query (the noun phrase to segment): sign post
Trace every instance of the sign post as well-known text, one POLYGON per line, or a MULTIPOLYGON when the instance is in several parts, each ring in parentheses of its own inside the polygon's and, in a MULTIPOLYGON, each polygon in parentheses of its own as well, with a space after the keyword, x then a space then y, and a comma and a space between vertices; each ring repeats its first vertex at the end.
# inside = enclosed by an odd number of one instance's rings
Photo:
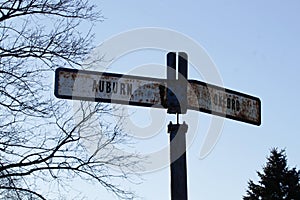
POLYGON ((170 163, 171 185, 171 200, 188 200, 187 179, 186 152, 186 135, 188 127, 186 123, 179 124, 179 114, 187 113, 187 73, 188 67, 187 58, 187 54, 179 51, 178 58, 178 65, 176 70, 176 52, 171 52, 167 54, 167 84, 167 98, 168 114, 177 114, 177 124, 173 124, 170 122, 168 126, 168 132, 170 135, 170 163), (178 77, 176 79, 176 72, 178 77))
POLYGON ((167 80, 152 78, 119 74, 97 72, 93 71, 79 70, 63 68, 58 68, 55 72, 55 89, 54 93, 57 98, 122 104, 135 106, 152 107, 163 109, 167 109, 167 113, 177 115, 177 124, 170 122, 168 126, 168 132, 170 135, 170 162, 171 184, 171 200, 188 200, 187 189, 186 143, 186 135, 188 127, 186 123, 179 124, 179 114, 185 114, 188 109, 207 113, 259 126, 261 123, 261 102, 259 98, 228 89, 195 80, 187 80, 188 68, 188 63, 187 54, 183 52, 178 53, 178 60, 175 52, 171 52, 167 54, 167 80), (177 59, 178 65, 176 69, 177 59))
POLYGON ((186 135, 188 127, 186 123, 180 124, 172 124, 172 122, 170 122, 168 126, 168 132, 170 135, 170 160, 171 190, 171 200, 188 200, 187 178, 187 174, 186 151, 186 135))

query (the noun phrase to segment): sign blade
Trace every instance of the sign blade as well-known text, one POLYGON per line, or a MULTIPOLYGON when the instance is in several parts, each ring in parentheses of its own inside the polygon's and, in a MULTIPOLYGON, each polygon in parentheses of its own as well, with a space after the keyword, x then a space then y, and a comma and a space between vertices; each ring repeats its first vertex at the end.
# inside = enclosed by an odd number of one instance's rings
POLYGON ((108 73, 94 72, 96 71, 79 70, 63 68, 57 68, 55 75, 55 97, 66 99, 83 100, 98 102, 114 103, 128 105, 163 108, 166 103, 166 85, 165 81, 158 79, 142 77, 108 73))
POLYGON ((257 125, 259 126, 261 123, 261 102, 259 98, 238 92, 213 85, 209 84, 199 81, 193 80, 189 80, 188 93, 188 109, 196 110, 199 111, 228 118, 235 120, 257 125))

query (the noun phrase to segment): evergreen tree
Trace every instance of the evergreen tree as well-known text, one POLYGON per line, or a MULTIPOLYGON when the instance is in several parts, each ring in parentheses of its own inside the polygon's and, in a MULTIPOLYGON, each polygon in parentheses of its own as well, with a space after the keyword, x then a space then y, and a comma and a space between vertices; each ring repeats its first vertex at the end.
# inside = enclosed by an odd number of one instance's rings
POLYGON ((271 150, 271 155, 267 158, 268 162, 263 168, 263 172, 257 172, 260 179, 259 184, 255 184, 251 179, 248 183, 247 195, 242 198, 245 200, 300 200, 300 171, 296 170, 296 168, 289 169, 287 165, 287 160, 285 150, 277 151, 279 150, 275 148, 271 150))

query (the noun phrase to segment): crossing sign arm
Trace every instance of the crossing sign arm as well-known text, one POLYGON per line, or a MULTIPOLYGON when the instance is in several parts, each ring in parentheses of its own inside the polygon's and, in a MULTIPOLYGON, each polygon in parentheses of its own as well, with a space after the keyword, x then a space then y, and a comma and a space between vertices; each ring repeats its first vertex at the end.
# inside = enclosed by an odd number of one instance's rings
POLYGON ((195 80, 189 80, 188 93, 188 109, 199 111, 239 121, 248 123, 259 126, 261 123, 261 102, 259 98, 228 89, 217 86, 203 82, 195 80))
MULTIPOLYGON (((138 106, 160 108, 167 109, 167 80, 163 79, 152 78, 119 74, 111 73, 106 73, 91 71, 62 68, 58 68, 55 73, 55 96, 59 98, 100 102, 113 103, 138 106)), ((187 109, 194 110, 228 118, 256 125, 261 125, 261 102, 259 98, 221 87, 194 80, 188 80, 187 89, 187 109)))
POLYGON ((166 108, 166 84, 165 80, 161 79, 127 75, 112 73, 106 73, 93 71, 64 68, 58 68, 55 72, 55 89, 54 93, 57 98, 89 101, 111 103, 149 107, 166 108))

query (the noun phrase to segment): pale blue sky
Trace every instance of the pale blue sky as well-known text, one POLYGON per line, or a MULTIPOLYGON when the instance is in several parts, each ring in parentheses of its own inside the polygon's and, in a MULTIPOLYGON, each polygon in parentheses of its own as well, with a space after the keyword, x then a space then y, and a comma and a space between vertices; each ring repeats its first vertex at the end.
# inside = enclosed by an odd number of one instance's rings
MULTIPOLYGON (((262 102, 262 125, 258 127, 226 119, 220 139, 212 152, 203 160, 198 159, 200 150, 210 117, 208 114, 199 113, 200 118, 199 133, 188 152, 188 181, 189 199, 220 200, 240 200, 245 193, 248 179, 257 180, 256 170, 261 170, 271 147, 286 148, 290 166, 296 166, 300 169, 299 143, 300 133, 298 126, 300 122, 298 115, 300 113, 299 102, 300 96, 299 87, 300 41, 300 2, 296 0, 269 0, 261 1, 257 0, 249 1, 235 0, 223 1, 219 0, 205 1, 171 1, 161 0, 143 1, 133 0, 127 1, 105 0, 95 2, 103 12, 106 20, 95 27, 96 36, 95 45, 99 44, 112 36, 131 29, 146 27, 158 27, 171 29, 187 35, 199 43, 207 52, 216 65, 222 77, 225 87, 260 97, 262 102)), ((165 168, 143 176, 144 180, 140 185, 130 185, 142 199, 149 200, 157 199, 159 200, 170 199, 169 176, 169 169, 165 168)), ((163 52, 149 52, 149 58, 147 51, 126 56, 117 62, 118 66, 110 66, 115 72, 124 73, 143 63, 165 63, 165 56, 163 52)), ((168 138, 165 129, 161 130, 158 143, 152 144, 148 141, 138 141, 137 145, 146 146, 150 149, 168 145, 168 138)), ((87 192, 91 190, 90 199, 115 199, 111 196, 106 194, 103 190, 87 188, 87 192)), ((149 116, 145 116, 145 121, 149 120, 149 116)), ((193 77, 201 80, 201 76, 193 77)), ((137 114, 144 111, 136 110, 137 114)))

